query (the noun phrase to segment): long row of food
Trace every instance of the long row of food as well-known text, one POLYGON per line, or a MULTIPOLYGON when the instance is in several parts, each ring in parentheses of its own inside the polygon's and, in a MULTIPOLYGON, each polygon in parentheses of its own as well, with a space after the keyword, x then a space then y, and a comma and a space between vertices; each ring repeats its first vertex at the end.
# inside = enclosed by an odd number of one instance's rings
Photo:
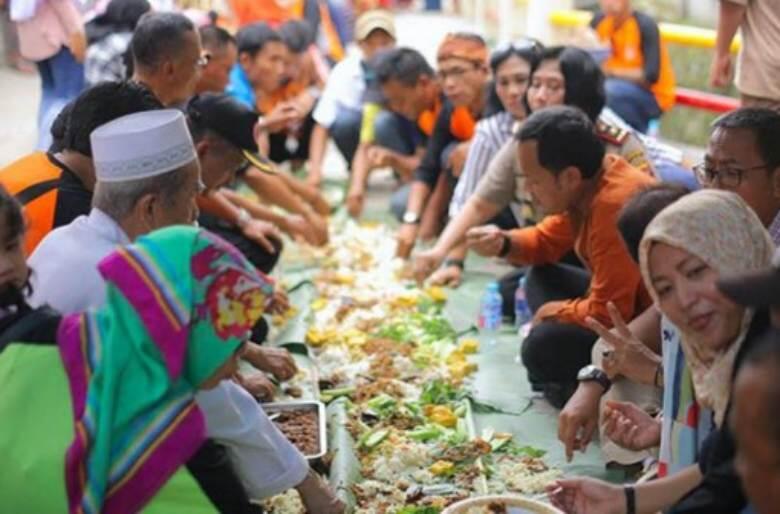
MULTIPOLYGON (((511 434, 496 432, 488 428, 476 433, 472 412, 475 403, 469 388, 470 376, 478 370, 471 356, 480 350, 478 340, 457 333, 445 314, 446 292, 439 288, 418 289, 404 274, 404 263, 394 258, 395 245, 391 233, 383 226, 360 226, 348 221, 318 257, 319 269, 313 280, 316 290, 307 319, 306 342, 318 377, 321 401, 330 403, 329 411, 342 410, 342 417, 331 417, 329 455, 342 462, 351 462, 338 453, 349 452, 359 467, 348 480, 333 480, 356 514, 434 514, 465 498, 497 493, 539 494, 560 472, 548 467, 542 459, 545 453, 514 439, 511 434), (344 437, 333 437, 341 429, 344 437), (334 419, 345 420, 340 426, 334 419)), ((265 502, 267 510, 280 514, 305 512, 293 491, 265 502)), ((310 379, 312 371, 304 371, 303 380, 310 379)))

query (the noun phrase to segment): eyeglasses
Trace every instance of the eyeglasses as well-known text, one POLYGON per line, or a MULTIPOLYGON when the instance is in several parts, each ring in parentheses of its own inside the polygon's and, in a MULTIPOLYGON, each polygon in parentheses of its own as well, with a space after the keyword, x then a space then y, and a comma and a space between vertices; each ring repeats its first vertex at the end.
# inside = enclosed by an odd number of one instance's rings
POLYGON ((211 54, 207 52, 204 52, 198 59, 195 64, 200 68, 204 68, 208 65, 212 58, 211 54))
POLYGON ((739 187, 746 172, 761 169, 767 169, 770 165, 764 164, 747 168, 724 167, 722 170, 717 170, 706 163, 701 163, 693 167, 693 170, 697 180, 702 186, 713 186, 716 182, 722 187, 731 189, 739 187))

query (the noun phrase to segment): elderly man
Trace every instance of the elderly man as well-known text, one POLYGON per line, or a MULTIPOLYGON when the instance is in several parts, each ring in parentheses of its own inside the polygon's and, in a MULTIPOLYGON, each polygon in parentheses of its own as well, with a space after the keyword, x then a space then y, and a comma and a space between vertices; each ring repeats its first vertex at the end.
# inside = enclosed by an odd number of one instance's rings
MULTIPOLYGON (((202 187, 198 158, 183 115, 176 110, 160 110, 122 117, 97 129, 91 136, 97 179, 92 211, 48 235, 30 259, 30 265, 35 268, 35 292, 30 303, 37 305, 47 304, 64 313, 81 311, 103 304, 105 297, 105 287, 96 265, 118 245, 129 243, 139 236, 161 227, 179 223, 193 223, 198 214, 196 198, 202 187)), ((233 382, 224 381, 216 389, 198 394, 198 403, 206 417, 210 438, 223 443, 251 498, 257 499, 272 495, 294 486, 299 488, 311 510, 318 512, 338 512, 340 506, 309 470, 305 459, 280 433, 276 432, 251 397, 233 382)))
POLYGON ((165 106, 173 107, 184 103, 194 94, 202 69, 208 62, 202 51, 200 36, 192 22, 182 14, 170 12, 146 13, 139 21, 130 43, 133 59, 133 80, 148 86, 165 106))

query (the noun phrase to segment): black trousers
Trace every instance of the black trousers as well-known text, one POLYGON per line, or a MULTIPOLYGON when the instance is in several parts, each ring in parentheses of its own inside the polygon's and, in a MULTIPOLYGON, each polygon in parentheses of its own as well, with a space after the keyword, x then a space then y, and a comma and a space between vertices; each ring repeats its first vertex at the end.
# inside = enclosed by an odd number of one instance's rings
POLYGON ((287 147, 286 143, 288 135, 285 131, 274 133, 269 135, 269 158, 276 163, 281 163, 293 160, 307 160, 309 156, 309 149, 311 136, 315 122, 310 112, 302 123, 302 125, 297 134, 298 146, 292 151, 287 147))
POLYGON ((226 448, 210 439, 205 441, 196 453, 187 461, 186 466, 208 498, 221 514, 263 514, 263 509, 259 506, 251 503, 244 486, 231 463, 226 448))
MULTIPOLYGON (((521 349, 521 357, 533 389, 544 392, 545 397, 556 407, 561 408, 577 387, 576 375, 583 366, 590 364, 592 347, 598 337, 596 333, 579 325, 549 320, 542 322, 533 328, 523 342, 521 349)), ((545 303, 576 298, 585 295, 590 283, 590 274, 584 269, 566 264, 548 265, 530 267, 526 277, 526 294, 530 308, 534 313, 545 303)))

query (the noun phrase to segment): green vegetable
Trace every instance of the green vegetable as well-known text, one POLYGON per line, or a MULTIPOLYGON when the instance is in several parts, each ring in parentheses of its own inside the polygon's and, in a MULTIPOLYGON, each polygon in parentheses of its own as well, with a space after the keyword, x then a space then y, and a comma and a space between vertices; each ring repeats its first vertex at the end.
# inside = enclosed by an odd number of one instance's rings
POLYGON ((347 396, 351 396, 355 392, 356 388, 354 387, 344 387, 342 388, 337 388, 321 391, 320 396, 320 400, 326 403, 329 403, 337 398, 347 396))
POLYGON ((437 424, 426 424, 406 432, 407 436, 411 439, 420 442, 426 442, 439 439, 441 437, 446 433, 446 429, 437 424))
POLYGON ((390 432, 388 429, 380 429, 382 430, 370 431, 363 434, 360 438, 358 442, 358 448, 372 449, 376 447, 380 444, 386 439, 390 432))
POLYGON ((386 394, 381 394, 366 402, 366 405, 371 411, 381 418, 386 418, 393 414, 397 408, 397 401, 392 397, 386 394))
POLYGON ((464 391, 460 390, 441 380, 435 380, 426 383, 420 397, 420 403, 424 405, 432 404, 439 405, 444 405, 462 398, 468 394, 464 391))

